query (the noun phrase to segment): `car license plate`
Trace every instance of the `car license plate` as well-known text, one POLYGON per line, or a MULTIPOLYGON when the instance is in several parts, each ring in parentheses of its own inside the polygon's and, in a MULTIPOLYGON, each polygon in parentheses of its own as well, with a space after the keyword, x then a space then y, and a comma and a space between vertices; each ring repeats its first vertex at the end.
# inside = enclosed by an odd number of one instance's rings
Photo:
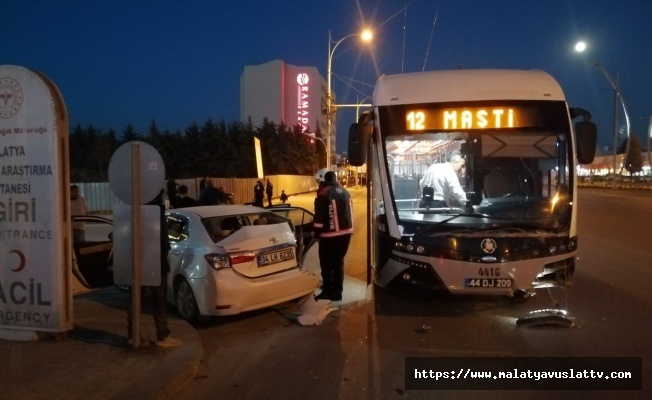
POLYGON ((267 266, 285 261, 295 259, 294 252, 294 248, 289 248, 278 251, 262 254, 258 256, 258 263, 259 267, 267 266))
POLYGON ((466 288, 512 288, 512 279, 489 278, 491 279, 473 278, 466 278, 465 283, 466 288))

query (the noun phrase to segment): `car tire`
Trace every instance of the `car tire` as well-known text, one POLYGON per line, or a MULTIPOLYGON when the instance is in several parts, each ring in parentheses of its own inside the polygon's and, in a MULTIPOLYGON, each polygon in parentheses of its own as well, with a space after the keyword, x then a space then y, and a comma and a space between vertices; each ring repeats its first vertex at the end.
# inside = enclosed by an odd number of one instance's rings
POLYGON ((190 321, 198 321, 200 316, 194 294, 190 285, 184 278, 176 285, 175 298, 176 312, 184 319, 190 321))

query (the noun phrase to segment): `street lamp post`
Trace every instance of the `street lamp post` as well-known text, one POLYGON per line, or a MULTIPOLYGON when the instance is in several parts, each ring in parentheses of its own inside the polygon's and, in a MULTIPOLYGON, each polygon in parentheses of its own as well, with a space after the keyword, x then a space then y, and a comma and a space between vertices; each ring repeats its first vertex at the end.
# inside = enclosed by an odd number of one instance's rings
MULTIPOLYGON (((318 137, 315 135, 311 135, 311 138, 317 140, 323 144, 321 145, 324 145, 326 151, 328 154, 328 148, 326 143, 323 138, 318 137)), ((329 165, 327 160, 327 169, 329 165)))
POLYGON ((358 102, 356 102, 356 123, 360 116, 359 109, 361 107, 369 107, 372 105, 370 104, 365 104, 364 102, 365 100, 369 100, 370 99, 369 95, 358 102))
POLYGON ((333 132, 333 120, 338 105, 333 104, 331 85, 332 63, 333 55, 338 45, 348 38, 356 36, 360 36, 365 43, 372 39, 372 31, 366 30, 360 33, 356 33, 348 35, 337 41, 333 41, 329 29, 328 46, 327 75, 327 94, 326 98, 327 102, 326 108, 327 126, 327 168, 330 169, 332 160, 332 145, 331 140, 333 132))
MULTIPOLYGON (((626 128, 627 138, 623 165, 627 162, 630 146, 630 121, 628 112, 621 92, 620 92, 618 83, 612 79, 603 66, 595 60, 589 63, 598 68, 610 83, 614 91, 614 137, 613 164, 612 187, 614 190, 616 186, 617 150, 618 123, 617 120, 617 104, 619 99, 621 102, 626 121, 626 128)), ((578 52, 583 52, 587 48, 586 43, 580 41, 575 46, 575 50, 578 52)), ((622 174, 622 165, 620 171, 622 174)))
MULTIPOLYGON (((627 136, 624 157, 626 163, 629 154, 630 142, 630 121, 628 111, 621 93, 617 82, 613 80, 604 67, 596 61, 592 61, 591 64, 599 69, 607 79, 611 85, 614 91, 614 142, 613 165, 612 188, 616 189, 617 149, 617 138, 618 134, 617 111, 617 101, 620 100, 626 120, 626 132, 627 136)), ((620 171, 622 174, 622 166, 620 171)))
POLYGON ((652 115, 650 118, 648 130, 647 141, 647 146, 648 164, 648 168, 650 169, 650 173, 652 176, 652 157, 651 155, 652 151, 651 147, 652 135, 652 115))

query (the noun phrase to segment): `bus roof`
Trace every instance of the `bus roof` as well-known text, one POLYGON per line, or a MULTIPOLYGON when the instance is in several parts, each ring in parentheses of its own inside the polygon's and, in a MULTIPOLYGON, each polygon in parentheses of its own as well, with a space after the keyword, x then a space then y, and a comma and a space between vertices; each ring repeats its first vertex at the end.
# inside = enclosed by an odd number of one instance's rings
POLYGON ((553 77, 544 71, 535 70, 468 69, 470 70, 449 70, 420 72, 397 75, 382 76, 376 83, 373 102, 375 106, 398 105, 405 104, 494 100, 536 100, 565 101, 564 95, 560 86, 553 77))

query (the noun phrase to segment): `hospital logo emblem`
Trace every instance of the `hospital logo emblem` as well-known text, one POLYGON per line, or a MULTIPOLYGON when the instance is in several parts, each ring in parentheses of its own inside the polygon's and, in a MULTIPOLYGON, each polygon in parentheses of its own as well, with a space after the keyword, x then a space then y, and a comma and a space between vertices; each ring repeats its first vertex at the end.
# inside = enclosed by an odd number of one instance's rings
POLYGON ((23 93, 21 88, 17 81, 9 77, 0 78, 0 118, 9 118, 15 115, 21 108, 23 101, 23 93))

